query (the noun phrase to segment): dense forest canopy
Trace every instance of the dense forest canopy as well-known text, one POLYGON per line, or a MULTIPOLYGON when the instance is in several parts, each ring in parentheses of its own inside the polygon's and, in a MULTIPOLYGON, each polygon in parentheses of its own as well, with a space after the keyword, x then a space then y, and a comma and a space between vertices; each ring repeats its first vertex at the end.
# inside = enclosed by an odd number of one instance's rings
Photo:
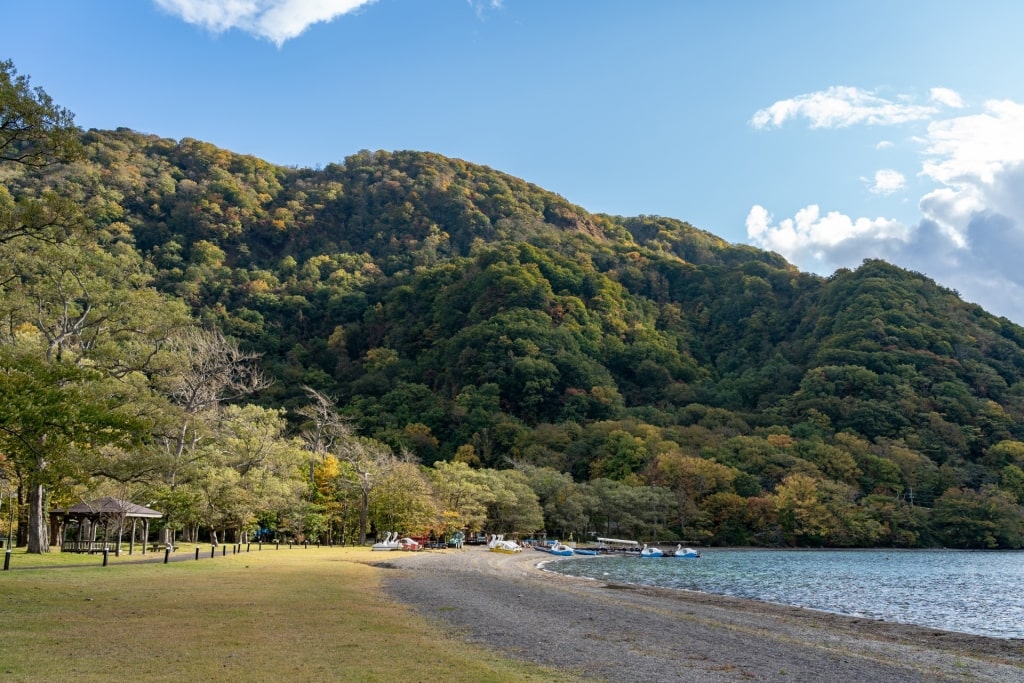
MULTIPOLYGON (((442 532, 459 527, 582 537, 597 531, 720 544, 1024 547, 1024 329, 966 302, 929 279, 878 260, 824 278, 800 272, 776 254, 726 242, 675 218, 594 215, 537 186, 483 166, 420 151, 363 151, 321 169, 285 168, 191 139, 176 141, 120 130, 76 132, 76 154, 42 164, 0 163, 2 393, 46 393, 55 412, 65 400, 96 413, 73 416, 60 439, 39 431, 34 450, 15 444, 33 434, 29 413, 4 406, 0 454, 12 481, 44 487, 56 502, 114 486, 155 495, 170 513, 168 527, 187 533, 239 533, 267 526, 309 536, 365 537, 368 529, 442 532), (67 395, 31 383, 45 368, 67 395)), ((68 118, 35 128, 67 147, 68 118)), ((29 150, 29 142, 14 140, 3 151, 29 150)))

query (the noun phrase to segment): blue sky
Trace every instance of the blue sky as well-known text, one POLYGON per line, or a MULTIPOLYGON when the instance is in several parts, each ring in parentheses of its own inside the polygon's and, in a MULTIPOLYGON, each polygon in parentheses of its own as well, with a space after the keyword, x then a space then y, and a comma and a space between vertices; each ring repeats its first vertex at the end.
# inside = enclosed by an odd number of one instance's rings
POLYGON ((35 0, 8 4, 0 59, 11 58, 18 70, 73 112, 82 128, 127 128, 177 139, 191 137, 284 165, 316 166, 339 161, 361 149, 432 151, 493 167, 549 189, 590 211, 625 215, 656 214, 686 220, 727 240, 777 251, 803 270, 825 274, 877 257, 926 274, 993 312, 1024 324, 1024 89, 1018 34, 1024 23, 1024 2, 854 1, 502 0, 35 0))

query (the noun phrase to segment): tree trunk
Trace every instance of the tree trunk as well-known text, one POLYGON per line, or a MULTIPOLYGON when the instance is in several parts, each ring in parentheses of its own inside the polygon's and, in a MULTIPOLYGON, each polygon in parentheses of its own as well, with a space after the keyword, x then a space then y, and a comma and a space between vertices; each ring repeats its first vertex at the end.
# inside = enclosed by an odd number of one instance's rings
POLYGON ((27 552, 37 554, 49 552, 49 544, 48 531, 44 511, 45 490, 40 483, 29 487, 28 506, 28 529, 27 552))
POLYGON ((17 506, 16 511, 17 529, 15 547, 27 547, 28 537, 27 507, 25 504, 25 488, 20 482, 17 491, 17 506))
POLYGON ((363 486, 360 510, 360 530, 359 541, 360 545, 365 545, 366 541, 366 537, 368 513, 368 491, 366 487, 363 486))

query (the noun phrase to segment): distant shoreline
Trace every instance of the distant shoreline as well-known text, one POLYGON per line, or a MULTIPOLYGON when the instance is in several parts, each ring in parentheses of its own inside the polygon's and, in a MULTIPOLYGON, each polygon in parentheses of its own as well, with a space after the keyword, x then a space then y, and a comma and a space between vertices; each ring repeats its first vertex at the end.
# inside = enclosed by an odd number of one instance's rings
POLYGON ((570 669, 584 676, 620 681, 672 680, 677 681, 751 680, 810 681, 933 681, 941 678, 1016 683, 1024 674, 1024 641, 970 635, 706 593, 614 583, 565 575, 538 567, 552 560, 530 550, 511 556, 488 552, 484 547, 456 551, 390 554, 375 565, 391 569, 383 575, 386 593, 449 628, 455 635, 499 649, 507 655, 570 669))

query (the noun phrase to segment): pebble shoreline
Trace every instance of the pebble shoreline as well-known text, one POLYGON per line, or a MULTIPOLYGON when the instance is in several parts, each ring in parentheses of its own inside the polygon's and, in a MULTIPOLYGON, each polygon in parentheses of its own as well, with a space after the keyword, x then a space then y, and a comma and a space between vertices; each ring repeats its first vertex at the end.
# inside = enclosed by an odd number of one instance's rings
MULTIPOLYGON (((983 637, 850 617, 730 597, 582 579, 544 571, 540 565, 552 558, 531 550, 513 555, 488 552, 485 547, 385 554, 373 564, 384 569, 384 592, 445 627, 455 636, 496 649, 505 655, 564 669, 583 680, 627 682, 668 681, 874 681, 925 682, 949 680, 1018 683, 1024 679, 1024 640, 983 637)), ((575 557, 568 562, 601 560, 575 557)))

